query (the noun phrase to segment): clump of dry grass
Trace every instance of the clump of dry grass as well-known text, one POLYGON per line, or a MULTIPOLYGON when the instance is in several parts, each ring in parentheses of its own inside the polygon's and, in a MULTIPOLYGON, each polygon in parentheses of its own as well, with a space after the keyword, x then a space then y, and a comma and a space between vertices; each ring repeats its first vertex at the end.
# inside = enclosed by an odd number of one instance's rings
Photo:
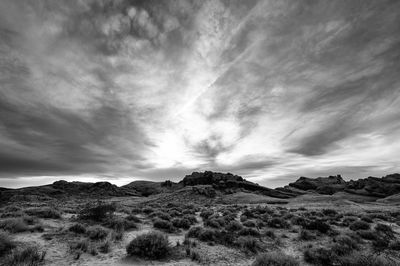
POLYGON ((285 253, 278 251, 272 251, 274 252, 269 252, 258 255, 252 265, 253 266, 265 266, 269 265, 274 266, 296 266, 300 265, 298 261, 293 257, 285 254, 285 253))

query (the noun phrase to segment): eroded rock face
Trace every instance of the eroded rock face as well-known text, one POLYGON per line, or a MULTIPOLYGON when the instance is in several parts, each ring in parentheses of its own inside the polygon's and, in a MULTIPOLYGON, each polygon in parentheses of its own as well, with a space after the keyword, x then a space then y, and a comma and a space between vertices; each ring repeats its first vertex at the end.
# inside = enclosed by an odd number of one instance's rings
POLYGON ((227 174, 208 171, 204 171, 206 172, 194 172, 190 175, 186 175, 180 183, 181 183, 185 186, 205 185, 209 185, 221 183, 232 182, 240 182, 245 180, 240 176, 231 174, 232 173, 227 173, 227 174))
POLYGON ((385 197, 400 193, 400 174, 392 174, 382 177, 383 178, 370 177, 363 179, 344 181, 340 175, 336 176, 320 177, 314 179, 305 177, 300 177, 299 179, 284 188, 287 189, 293 188, 305 191, 310 191, 322 194, 333 194, 340 191, 344 191, 350 193, 368 196, 381 197, 385 197))

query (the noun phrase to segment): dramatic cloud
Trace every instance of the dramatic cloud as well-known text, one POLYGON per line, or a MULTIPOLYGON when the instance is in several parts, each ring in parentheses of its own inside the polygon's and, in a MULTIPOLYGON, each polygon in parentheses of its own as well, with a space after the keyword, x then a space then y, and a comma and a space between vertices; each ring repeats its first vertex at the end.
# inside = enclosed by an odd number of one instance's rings
POLYGON ((311 176, 337 174, 352 178, 386 174, 399 171, 400 137, 400 1, 246 1, 232 0, 188 1, 129 1, 93 0, 89 1, 3 0, 0 4, 0 186, 22 186, 54 181, 58 178, 88 180, 107 179, 119 184, 134 179, 177 179, 194 170, 214 170, 238 173, 261 184, 274 186, 283 184, 301 175, 311 176))

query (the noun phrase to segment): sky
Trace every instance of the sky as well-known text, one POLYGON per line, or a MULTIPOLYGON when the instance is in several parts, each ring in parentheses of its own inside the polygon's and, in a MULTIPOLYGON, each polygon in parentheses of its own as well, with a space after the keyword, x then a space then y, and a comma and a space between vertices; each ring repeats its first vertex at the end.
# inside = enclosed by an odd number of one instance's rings
POLYGON ((177 181, 193 171, 210 170, 235 173, 260 184, 272 187, 284 185, 302 176, 316 177, 340 174, 346 179, 380 176, 400 171, 400 1, 292 0, 224 0, 202 1, 193 0, 139 1, 79 0, 0 0, 0 187, 17 187, 46 184, 57 180, 106 181, 120 185, 139 179, 158 181, 168 179, 177 181))

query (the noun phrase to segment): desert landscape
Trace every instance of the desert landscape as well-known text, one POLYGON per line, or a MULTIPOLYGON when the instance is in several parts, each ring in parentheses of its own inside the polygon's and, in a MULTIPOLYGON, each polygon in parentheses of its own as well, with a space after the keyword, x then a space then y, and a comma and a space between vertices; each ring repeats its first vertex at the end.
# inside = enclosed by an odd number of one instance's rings
POLYGON ((302 177, 282 188, 270 189, 248 181, 237 175, 211 172, 194 172, 177 183, 169 181, 160 182, 136 181, 122 187, 118 187, 107 182, 89 183, 58 181, 50 185, 17 189, 1 188, 0 229, 0 245, 1 265, 254 265, 400 265, 400 174, 394 174, 380 178, 370 177, 353 181, 344 181, 341 176, 322 177, 314 179, 302 177))
POLYGON ((0 0, 0 266, 151 266, 400 266, 400 0, 0 0))

